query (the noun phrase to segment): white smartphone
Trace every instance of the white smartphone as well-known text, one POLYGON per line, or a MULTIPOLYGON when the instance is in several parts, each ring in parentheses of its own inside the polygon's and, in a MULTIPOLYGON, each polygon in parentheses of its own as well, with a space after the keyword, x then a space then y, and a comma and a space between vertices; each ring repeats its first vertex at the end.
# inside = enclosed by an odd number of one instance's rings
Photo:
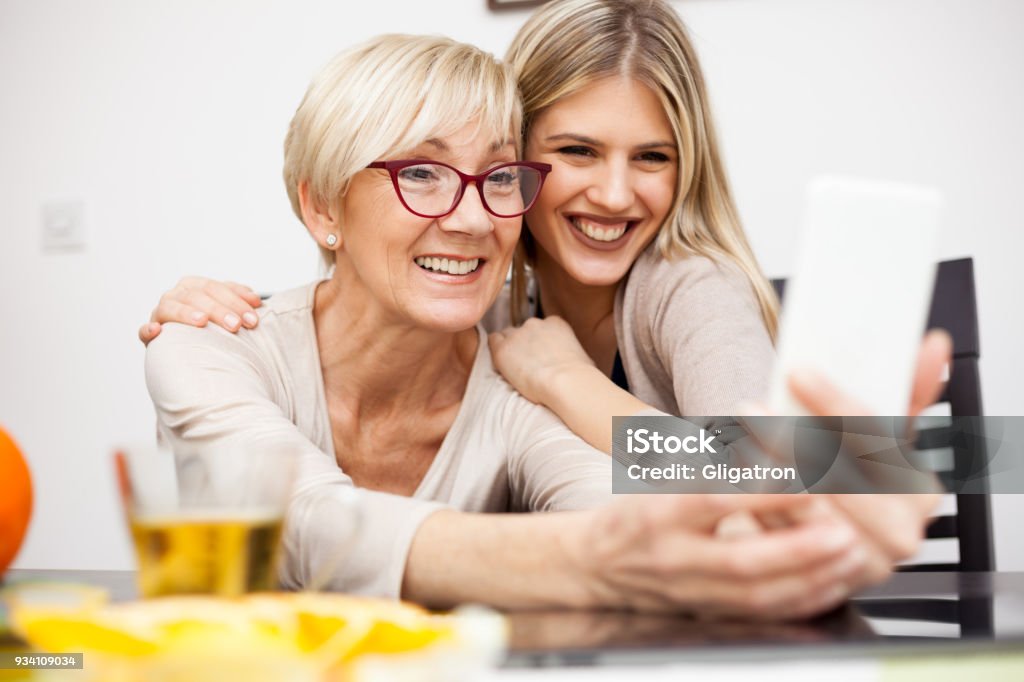
POLYGON ((805 368, 819 371, 876 415, 905 415, 909 403, 917 353, 926 323, 936 270, 936 246, 942 198, 937 190, 920 186, 823 176, 808 185, 803 230, 795 273, 787 280, 778 341, 778 353, 768 403, 778 415, 804 415, 808 412, 790 393, 786 379, 793 370, 805 368))

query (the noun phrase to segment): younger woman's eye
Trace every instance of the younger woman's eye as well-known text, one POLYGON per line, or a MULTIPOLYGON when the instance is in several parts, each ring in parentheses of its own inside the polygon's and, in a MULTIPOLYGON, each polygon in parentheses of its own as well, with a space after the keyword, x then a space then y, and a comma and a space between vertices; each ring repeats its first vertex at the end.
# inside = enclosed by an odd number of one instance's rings
POLYGON ((593 150, 589 147, 578 145, 572 145, 559 148, 557 153, 574 156, 593 156, 594 154, 593 150))
POLYGON ((656 163, 664 163, 669 161, 670 159, 665 153, 651 151, 649 152, 645 152, 640 155, 640 159, 647 162, 656 163))

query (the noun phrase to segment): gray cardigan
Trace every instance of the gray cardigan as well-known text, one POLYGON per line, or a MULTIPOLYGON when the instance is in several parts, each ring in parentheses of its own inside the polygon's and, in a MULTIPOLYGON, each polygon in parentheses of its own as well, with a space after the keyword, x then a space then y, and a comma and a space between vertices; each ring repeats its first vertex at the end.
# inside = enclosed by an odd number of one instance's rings
POLYGON ((765 399, 775 352, 750 282, 738 267, 697 255, 669 261, 650 247, 638 259, 616 294, 615 327, 619 350, 632 394, 660 411, 683 416, 734 415, 738 402, 765 399))

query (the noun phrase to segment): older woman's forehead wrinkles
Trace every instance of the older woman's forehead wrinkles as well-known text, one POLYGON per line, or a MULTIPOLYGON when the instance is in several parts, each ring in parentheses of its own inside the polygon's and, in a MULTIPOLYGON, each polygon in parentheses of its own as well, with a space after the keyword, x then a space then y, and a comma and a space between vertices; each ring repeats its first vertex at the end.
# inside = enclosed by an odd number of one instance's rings
MULTIPOLYGON (((451 146, 441 138, 429 138, 420 145, 412 150, 410 153, 415 154, 425 146, 433 147, 436 152, 443 154, 450 155, 454 153, 451 146)), ((488 146, 487 151, 488 154, 495 154, 500 153, 506 150, 510 147, 515 148, 515 141, 511 138, 505 138, 492 141, 488 146)), ((462 146, 466 148, 471 147, 476 143, 472 141, 467 145, 462 146)))

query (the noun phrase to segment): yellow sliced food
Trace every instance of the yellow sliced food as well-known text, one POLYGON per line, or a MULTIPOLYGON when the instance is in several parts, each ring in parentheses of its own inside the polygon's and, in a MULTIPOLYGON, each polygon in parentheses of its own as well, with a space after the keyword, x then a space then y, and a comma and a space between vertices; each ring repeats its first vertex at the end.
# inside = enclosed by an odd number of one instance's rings
POLYGON ((159 651, 161 646, 157 641, 124 630, 123 625, 97 622, 89 616, 78 618, 68 615, 39 613, 31 614, 15 612, 15 631, 30 644, 48 652, 61 653, 89 651, 134 656, 150 655, 159 651))
POLYGON ((451 627, 439 624, 421 623, 414 627, 383 621, 377 621, 357 647, 348 653, 349 658, 370 653, 378 653, 385 654, 406 652, 424 648, 446 638, 451 638, 453 634, 451 627))
MULTIPOLYGON (((244 659, 248 665, 264 661, 269 671, 278 662, 289 661, 323 675, 344 675, 349 665, 366 658, 444 651, 446 656, 478 654, 501 646, 499 641, 485 647, 467 635, 468 622, 464 616, 436 616, 416 606, 397 602, 328 594, 254 594, 234 599, 207 597, 167 597, 145 601, 69 610, 27 605, 15 606, 12 613, 16 631, 34 647, 53 652, 86 651, 134 662, 140 666, 182 666, 187 680, 188 665, 197 670, 244 659)), ((491 629, 503 640, 503 629, 491 629)))

